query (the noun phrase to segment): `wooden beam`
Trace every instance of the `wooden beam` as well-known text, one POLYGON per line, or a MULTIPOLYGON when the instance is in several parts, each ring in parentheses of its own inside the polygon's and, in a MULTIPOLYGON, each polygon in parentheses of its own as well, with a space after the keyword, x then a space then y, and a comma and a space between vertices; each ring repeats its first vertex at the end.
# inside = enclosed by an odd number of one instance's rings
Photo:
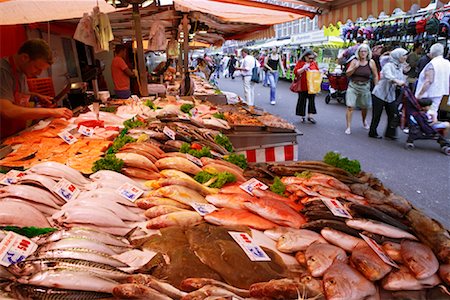
POLYGON ((232 4, 247 6, 260 8, 264 9, 281 11, 296 14, 303 15, 312 18, 317 14, 317 12, 313 12, 301 9, 297 9, 266 3, 253 1, 251 0, 211 0, 213 1, 232 4))

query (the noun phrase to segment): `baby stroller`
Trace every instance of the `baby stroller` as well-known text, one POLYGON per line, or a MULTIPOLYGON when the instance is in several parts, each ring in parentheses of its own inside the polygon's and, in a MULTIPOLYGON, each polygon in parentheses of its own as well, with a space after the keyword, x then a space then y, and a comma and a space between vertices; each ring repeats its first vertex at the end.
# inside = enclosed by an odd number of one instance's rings
POLYGON ((329 81, 330 87, 330 93, 325 97, 325 101, 328 105, 332 99, 336 100, 339 103, 345 103, 345 97, 346 91, 348 87, 348 79, 345 74, 329 73, 328 71, 327 76, 329 81))
POLYGON ((402 101, 401 108, 399 111, 401 118, 401 127, 405 128, 409 126, 408 136, 405 147, 408 149, 415 149, 414 141, 420 139, 428 139, 437 140, 442 152, 447 155, 450 155, 450 141, 445 138, 442 133, 434 129, 428 122, 428 118, 426 114, 422 109, 418 101, 412 92, 408 87, 402 87, 402 101))

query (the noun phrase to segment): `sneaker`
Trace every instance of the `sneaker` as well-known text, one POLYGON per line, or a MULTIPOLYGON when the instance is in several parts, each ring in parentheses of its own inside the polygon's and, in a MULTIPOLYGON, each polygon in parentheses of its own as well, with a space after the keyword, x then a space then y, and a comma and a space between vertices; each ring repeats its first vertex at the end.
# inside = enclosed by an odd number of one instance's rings
POLYGON ((404 130, 403 128, 403 132, 406 134, 409 134, 409 128, 405 128, 404 130))
POLYGON ((370 128, 370 126, 365 122, 363 122, 363 128, 367 130, 371 129, 370 128))
POLYGON ((351 134, 351 130, 352 129, 348 128, 345 130, 345 134, 350 135, 351 134))
POLYGON ((314 118, 310 117, 308 117, 308 121, 313 124, 316 124, 316 122, 314 118))
POLYGON ((271 106, 272 105, 275 105, 276 103, 276 101, 272 100, 274 101, 270 101, 271 106))
POLYGON ((301 120, 302 123, 305 123, 306 122, 306 118, 304 117, 302 117, 301 120))

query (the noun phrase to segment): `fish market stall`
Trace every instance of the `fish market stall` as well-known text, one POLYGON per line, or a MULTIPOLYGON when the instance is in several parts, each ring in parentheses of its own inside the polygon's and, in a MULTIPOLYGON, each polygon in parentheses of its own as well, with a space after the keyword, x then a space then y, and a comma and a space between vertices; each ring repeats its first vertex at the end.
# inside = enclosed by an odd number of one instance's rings
MULTIPOLYGON (((407 200, 386 188, 380 180, 362 171, 359 163, 331 152, 321 161, 303 161, 250 163, 237 149, 232 138, 244 107, 218 106, 191 99, 149 98, 119 101, 100 112, 98 121, 94 112, 88 112, 68 121, 54 120, 34 130, 6 139, 3 144, 12 145, 15 151, 0 160, 0 166, 12 169, 0 178, 0 288, 2 297, 17 299, 205 299, 209 297, 244 299, 296 299, 300 298, 331 299, 402 298, 445 299, 450 282, 450 241, 447 229, 414 208, 407 200)), ((282 121, 264 114, 251 117, 268 127, 282 121)))

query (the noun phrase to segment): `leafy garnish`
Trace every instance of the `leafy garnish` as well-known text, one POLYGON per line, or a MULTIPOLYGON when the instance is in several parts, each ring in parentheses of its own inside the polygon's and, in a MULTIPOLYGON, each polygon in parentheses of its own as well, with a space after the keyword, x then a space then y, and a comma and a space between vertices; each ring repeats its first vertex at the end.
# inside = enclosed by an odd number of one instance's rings
POLYGON ((8 226, 4 226, 6 227, 1 227, 2 230, 15 232, 16 233, 29 238, 33 238, 33 237, 45 234, 56 231, 58 230, 55 228, 43 228, 31 226, 32 227, 26 227, 8 226))
POLYGON ((92 169, 93 172, 96 172, 100 170, 110 170, 118 172, 120 172, 123 166, 124 162, 123 160, 118 158, 113 154, 106 154, 105 157, 98 160, 94 162, 92 169))
POLYGON ((224 156, 223 159, 236 165, 243 169, 246 169, 248 164, 247 160, 244 154, 238 154, 232 153, 224 156))
POLYGON ((114 141, 113 144, 107 153, 110 154, 118 152, 124 145, 128 143, 134 142, 137 140, 132 137, 127 135, 122 135, 124 136, 119 135, 114 141))
POLYGON ((213 118, 214 117, 218 119, 226 120, 225 115, 223 113, 217 112, 213 114, 213 118))
POLYGON ((193 104, 192 104, 186 103, 182 105, 181 104, 180 109, 182 112, 190 114, 190 110, 195 107, 194 106, 193 104))
POLYGON ((105 112, 115 113, 117 111, 117 107, 100 107, 100 111, 105 112))
POLYGON ((298 172, 297 172, 294 174, 296 177, 308 179, 312 177, 312 172, 310 171, 304 171, 300 173, 298 172))
POLYGON ((210 148, 204 146, 199 149, 196 147, 187 143, 183 143, 180 148, 180 152, 183 153, 187 153, 194 156, 198 158, 204 157, 208 157, 212 158, 212 155, 210 151, 210 148))
POLYGON ((274 179, 273 183, 270 187, 270 189, 271 191, 280 195, 284 196, 284 193, 286 189, 286 187, 283 182, 282 182, 278 176, 277 175, 274 179))
POLYGON ((228 172, 221 172, 213 174, 206 171, 202 171, 198 173, 197 174, 194 178, 196 181, 212 188, 220 188, 224 185, 228 183, 231 183, 236 181, 236 176, 228 172))
POLYGON ((361 166, 359 161, 357 160, 350 160, 349 158, 341 156, 339 153, 330 151, 331 152, 326 153, 324 157, 323 161, 328 164, 347 171, 352 174, 355 175, 361 172, 361 166))
POLYGON ((130 119, 123 122, 123 125, 126 127, 124 128, 130 129, 144 126, 145 124, 144 122, 138 119, 135 119, 134 117, 130 119))
POLYGON ((157 110, 158 108, 153 102, 153 101, 148 99, 148 101, 147 99, 144 103, 144 105, 149 107, 150 108, 154 110, 157 110))
POLYGON ((214 137, 214 141, 219 145, 223 146, 227 151, 232 152, 233 152, 233 146, 231 142, 228 137, 224 135, 221 132, 214 137))

